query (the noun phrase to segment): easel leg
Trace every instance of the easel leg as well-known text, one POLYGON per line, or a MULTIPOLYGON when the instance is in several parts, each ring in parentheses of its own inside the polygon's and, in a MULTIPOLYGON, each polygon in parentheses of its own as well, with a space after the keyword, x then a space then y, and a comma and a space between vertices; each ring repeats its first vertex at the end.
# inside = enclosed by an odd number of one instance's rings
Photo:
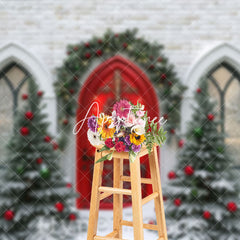
MULTIPOLYGON (((123 200, 123 195, 121 194, 114 194, 113 197, 113 230, 117 232, 116 238, 122 238, 122 226, 120 223, 122 219, 123 200)), ((113 178, 113 187, 116 188, 123 188, 123 183, 120 178, 123 174, 123 159, 121 159, 115 158, 113 163, 114 167, 113 178)))
MULTIPOLYGON (((91 201, 90 205, 89 220, 88 229, 87 240, 93 240, 97 232, 97 227, 99 211, 100 195, 100 193, 98 189, 101 186, 102 180, 103 162, 101 162, 94 165, 94 170, 92 184, 91 201)), ((99 159, 100 159, 102 154, 96 151, 95 154, 95 162, 99 159)))
POLYGON ((164 210, 162 193, 160 175, 160 171, 159 167, 158 158, 157 148, 155 146, 153 150, 153 151, 149 157, 149 161, 150 165, 151 176, 153 184, 152 183, 153 192, 158 192, 159 194, 159 196, 158 197, 154 199, 155 208, 157 224, 158 226, 158 230, 159 238, 164 238, 162 239, 167 240, 167 232, 166 228, 165 215, 164 210))
POLYGON ((134 236, 134 240, 142 240, 144 239, 143 226, 142 204, 142 197, 141 184, 140 165, 140 159, 137 157, 134 162, 130 162, 131 181, 132 197, 132 202, 133 220, 134 236))

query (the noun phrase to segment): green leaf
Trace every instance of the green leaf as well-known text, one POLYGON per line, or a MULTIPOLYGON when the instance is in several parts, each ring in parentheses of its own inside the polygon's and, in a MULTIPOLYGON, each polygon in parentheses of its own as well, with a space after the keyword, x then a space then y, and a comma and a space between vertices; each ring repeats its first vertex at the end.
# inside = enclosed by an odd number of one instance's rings
POLYGON ((109 149, 106 145, 102 147, 99 151, 100 152, 107 150, 110 150, 110 147, 109 149))
POLYGON ((111 160, 112 159, 112 155, 113 153, 112 152, 104 156, 97 161, 96 162, 95 164, 106 160, 111 160))

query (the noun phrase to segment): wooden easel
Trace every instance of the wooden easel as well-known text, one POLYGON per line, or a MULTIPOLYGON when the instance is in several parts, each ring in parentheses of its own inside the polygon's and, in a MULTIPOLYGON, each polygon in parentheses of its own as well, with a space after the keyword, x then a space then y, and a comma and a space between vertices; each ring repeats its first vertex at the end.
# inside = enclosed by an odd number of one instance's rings
MULTIPOLYGON (((129 156, 127 152, 121 152, 121 153, 114 151, 113 156, 113 187, 107 187, 101 186, 102 182, 103 162, 95 164, 93 176, 90 208, 88 229, 87 240, 122 240, 122 226, 130 226, 134 228, 134 240, 144 240, 143 228, 158 231, 158 240, 167 240, 167 235, 163 202, 160 176, 158 158, 157 149, 155 145, 149 157, 149 161, 151 176, 151 178, 141 178, 140 173, 140 158, 148 153, 147 149, 143 148, 133 163, 129 161, 130 167, 130 176, 123 176, 123 159, 129 159, 129 156), (96 236, 99 210, 99 204, 101 200, 111 195, 113 194, 113 231, 104 237, 96 236), (154 199, 157 225, 143 223, 142 206, 153 199, 154 199), (122 220, 123 200, 123 194, 130 195, 132 196, 132 202, 133 222, 122 220), (142 199, 141 187, 141 183, 148 184, 152 184, 153 193, 142 199), (123 189, 123 181, 131 182, 131 189, 123 189)), ((96 148, 95 158, 95 162, 103 156, 111 152, 107 151, 99 152, 96 148)))

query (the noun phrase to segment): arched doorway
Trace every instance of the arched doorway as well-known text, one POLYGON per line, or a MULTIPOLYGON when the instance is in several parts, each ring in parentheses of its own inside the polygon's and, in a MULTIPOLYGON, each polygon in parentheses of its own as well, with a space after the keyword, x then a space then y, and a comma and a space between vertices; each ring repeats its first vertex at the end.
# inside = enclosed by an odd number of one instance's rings
MULTIPOLYGON (((78 99, 77 122, 83 119, 92 102, 96 101, 99 102, 101 112, 107 113, 112 111, 113 104, 120 99, 126 99, 136 104, 138 101, 145 105, 145 109, 148 111, 150 118, 159 117, 159 104, 157 96, 153 87, 150 81, 144 72, 132 62, 120 56, 114 56, 101 64, 91 73, 83 86, 78 99)), ((77 134, 76 141, 77 141, 76 148, 77 165, 76 172, 76 184, 77 192, 81 194, 77 201, 77 208, 89 208, 90 200, 92 175, 93 169, 94 149, 87 140, 87 123, 85 122, 81 132, 77 134)), ((108 186, 112 186, 112 161, 105 161, 103 176, 103 185, 108 186)), ((148 162, 141 158, 141 171, 142 177, 150 177, 148 162)), ((112 208, 112 197, 110 197, 101 201, 100 207, 107 209, 112 208)), ((151 186, 142 184, 143 197, 147 195, 152 191, 151 186)), ((124 165, 124 175, 129 175, 128 161, 126 161, 124 165)), ((124 196, 124 206, 129 206, 131 202, 128 196, 124 196)), ((96 114, 96 109, 92 109, 88 115, 96 114)), ((124 188, 130 188, 129 183, 124 183, 124 188)))

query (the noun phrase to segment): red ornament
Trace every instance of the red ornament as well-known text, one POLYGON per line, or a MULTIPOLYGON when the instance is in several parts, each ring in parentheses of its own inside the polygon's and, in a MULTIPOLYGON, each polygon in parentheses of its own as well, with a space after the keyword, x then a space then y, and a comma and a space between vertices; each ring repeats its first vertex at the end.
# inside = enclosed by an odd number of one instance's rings
POLYGON ((174 84, 170 81, 168 81, 168 85, 171 86, 174 84))
POLYGON ((52 143, 54 151, 55 149, 56 151, 59 147, 58 144, 54 141, 52 143))
POLYGON ((28 128, 26 127, 22 127, 20 130, 20 132, 22 136, 26 136, 29 135, 30 132, 28 128))
POLYGON ((74 89, 69 89, 69 92, 72 94, 74 94, 74 89))
POLYGON ((5 211, 4 215, 4 219, 8 221, 9 221, 13 220, 14 216, 14 212, 10 210, 6 210, 8 211, 5 211))
POLYGON ((175 134, 175 129, 170 129, 170 133, 173 134, 175 134))
POLYGON ((76 216, 76 215, 72 213, 70 214, 69 215, 69 220, 71 221, 75 221, 77 217, 76 216))
POLYGON ((102 50, 100 49, 99 48, 96 52, 97 57, 98 56, 102 56, 102 50))
POLYGON ((197 88, 196 92, 199 93, 201 93, 202 92, 201 88, 197 88))
POLYGON ((85 47, 89 48, 90 47, 90 43, 88 42, 86 42, 85 45, 85 47))
POLYGON ((25 118, 29 120, 32 120, 34 116, 32 112, 30 111, 29 111, 25 113, 25 118))
POLYGON ((91 56, 91 53, 87 52, 85 55, 85 56, 88 60, 91 56))
POLYGON ((168 119, 168 114, 164 114, 163 117, 164 119, 168 119))
POLYGON ((168 174, 168 178, 171 179, 175 179, 176 177, 176 173, 174 171, 170 171, 168 174))
POLYGON ((210 219, 211 217, 211 213, 208 211, 204 211, 203 213, 203 217, 206 219, 210 219))
POLYGON ((194 168, 191 166, 189 165, 185 167, 184 170, 185 174, 189 176, 193 175, 194 171, 194 168))
POLYGON ((182 199, 176 198, 174 201, 174 205, 179 207, 182 203, 181 200, 182 199))
POLYGON ((72 49, 74 49, 74 51, 78 51, 79 47, 78 49, 78 46, 76 46, 72 49))
POLYGON ((64 206, 63 203, 59 202, 58 201, 55 205, 55 209, 56 208, 58 212, 62 212, 64 210, 64 206))
POLYGON ((178 147, 181 148, 184 146, 184 140, 182 139, 180 139, 178 143, 178 147))
POLYGON ((45 142, 50 142, 51 141, 51 137, 49 136, 45 136, 44 139, 45 142))
POLYGON ((160 76, 161 80, 165 80, 166 78, 166 74, 162 73, 164 74, 161 74, 161 78, 160 76))
POLYGON ((227 208, 229 212, 236 212, 237 210, 237 206, 235 202, 230 202, 227 204, 227 208))
POLYGON ((64 125, 67 125, 69 123, 68 119, 64 119, 63 122, 64 125))
POLYGON ((167 197, 163 195, 163 201, 166 201, 167 199, 167 197))
POLYGON ((26 94, 22 94, 22 99, 24 100, 28 99, 28 95, 26 94))
POLYGON ((207 117, 209 121, 213 121, 215 117, 213 114, 208 114, 207 117))
POLYGON ((98 43, 101 44, 102 42, 102 40, 100 39, 98 39, 98 43))
POLYGON ((67 183, 66 186, 68 188, 72 188, 72 184, 71 183, 67 183))
POLYGON ((41 163, 42 165, 43 159, 41 158, 37 158, 36 161, 36 163, 40 165, 41 163))
POLYGON ((38 91, 37 94, 40 98, 43 94, 43 91, 38 91))
POLYGON ((129 45, 125 42, 124 44, 123 42, 123 48, 127 48, 128 46, 129 45))
POLYGON ((160 62, 162 62, 162 58, 160 57, 158 57, 157 61, 160 62))
POLYGON ((153 70, 155 67, 152 63, 149 67, 149 69, 153 70))

